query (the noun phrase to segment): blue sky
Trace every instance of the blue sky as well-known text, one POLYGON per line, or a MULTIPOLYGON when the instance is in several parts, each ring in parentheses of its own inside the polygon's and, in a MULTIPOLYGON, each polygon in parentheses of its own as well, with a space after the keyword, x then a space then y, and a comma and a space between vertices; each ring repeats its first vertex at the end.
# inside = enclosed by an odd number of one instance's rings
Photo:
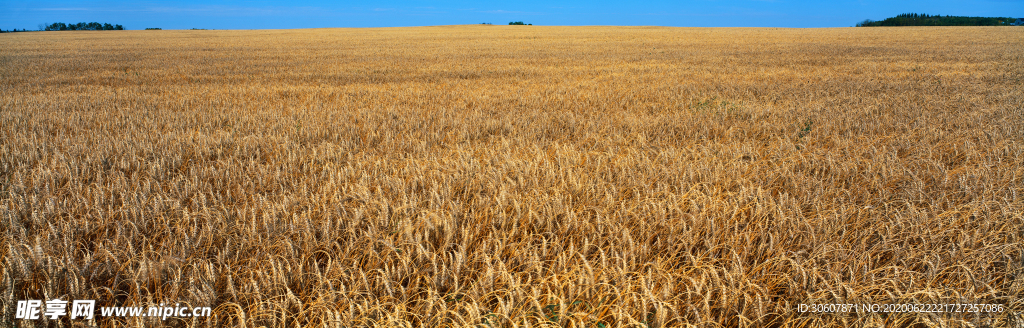
POLYGON ((106 22, 123 25, 128 29, 159 27, 166 29, 206 28, 211 29, 277 29, 339 27, 374 27, 470 24, 486 22, 501 24, 519 20, 537 25, 646 25, 712 27, 723 26, 750 27, 846 27, 868 18, 877 20, 907 12, 964 16, 1024 17, 1024 0, 984 0, 980 1, 938 0, 934 1, 862 0, 812 1, 802 0, 702 0, 684 1, 528 0, 508 2, 490 1, 423 1, 415 0, 393 1, 247 1, 225 0, 153 1, 103 0, 99 1, 39 0, 0 0, 0 29, 35 29, 43 22, 106 22))

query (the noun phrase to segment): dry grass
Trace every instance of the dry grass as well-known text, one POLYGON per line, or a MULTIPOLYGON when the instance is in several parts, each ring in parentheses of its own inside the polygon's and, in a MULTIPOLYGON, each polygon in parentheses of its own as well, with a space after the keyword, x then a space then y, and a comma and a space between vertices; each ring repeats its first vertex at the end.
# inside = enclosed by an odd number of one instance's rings
POLYGON ((0 35, 0 212, 2 251, 1 324, 38 327, 69 322, 13 321, 14 301, 28 299, 96 299, 99 306, 180 302, 215 308, 210 320, 109 319, 75 322, 106 327, 141 326, 353 327, 358 326, 763 327, 918 326, 967 327, 1020 325, 1024 308, 1024 58, 1020 28, 699 29, 672 28, 458 26, 452 27, 254 31, 158 31, 21 33, 0 35), (994 303, 1008 307, 1002 314, 798 314, 799 303, 891 302, 994 303))

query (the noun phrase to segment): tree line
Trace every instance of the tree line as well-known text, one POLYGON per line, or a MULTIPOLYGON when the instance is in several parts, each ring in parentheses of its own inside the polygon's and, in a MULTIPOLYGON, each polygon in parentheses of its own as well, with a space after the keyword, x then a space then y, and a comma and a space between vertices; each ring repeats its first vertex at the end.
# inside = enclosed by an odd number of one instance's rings
POLYGON ((1007 26, 1015 22, 1016 18, 1002 17, 979 17, 930 15, 926 14, 907 13, 879 21, 875 21, 868 19, 856 25, 859 27, 884 26, 1007 26))
POLYGON ((91 23, 82 22, 75 24, 67 24, 59 22, 51 24, 45 26, 44 31, 49 31, 81 30, 124 30, 123 26, 119 24, 114 25, 107 23, 89 22, 91 23))

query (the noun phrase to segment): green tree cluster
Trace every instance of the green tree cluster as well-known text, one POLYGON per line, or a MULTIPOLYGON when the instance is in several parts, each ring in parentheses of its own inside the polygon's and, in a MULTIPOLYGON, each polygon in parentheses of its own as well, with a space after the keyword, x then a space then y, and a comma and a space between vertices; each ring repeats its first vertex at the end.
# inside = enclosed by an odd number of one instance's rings
POLYGON ((107 23, 89 22, 91 23, 82 22, 75 24, 67 24, 59 22, 57 23, 49 24, 45 26, 44 30, 49 31, 79 30, 124 30, 124 28, 121 24, 114 25, 107 23))
POLYGON ((507 25, 532 25, 532 23, 530 24, 526 24, 522 21, 513 21, 515 22, 511 22, 507 25))
POLYGON ((912 13, 907 13, 879 21, 875 21, 868 19, 857 24, 858 27, 883 26, 1007 26, 1014 22, 1015 18, 1001 17, 977 17, 932 15, 912 13))

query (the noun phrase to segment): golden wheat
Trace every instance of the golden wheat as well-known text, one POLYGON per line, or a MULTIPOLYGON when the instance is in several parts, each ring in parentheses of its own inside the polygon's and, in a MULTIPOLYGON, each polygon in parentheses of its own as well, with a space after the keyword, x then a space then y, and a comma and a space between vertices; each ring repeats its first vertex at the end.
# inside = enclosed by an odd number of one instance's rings
POLYGON ((3 223, 2 324, 29 327, 85 324, 98 326, 437 327, 487 326, 514 327, 729 327, 1010 326, 1024 323, 1024 197, 1024 34, 1013 28, 974 27, 794 29, 607 27, 451 26, 411 28, 223 31, 38 32, 0 35, 0 219, 3 223), (141 306, 172 302, 215 307, 211 318, 97 318, 91 321, 13 320, 16 300, 96 299, 99 306, 141 306), (993 314, 875 313, 815 314, 798 312, 799 303, 1001 303, 1007 311, 993 314))

